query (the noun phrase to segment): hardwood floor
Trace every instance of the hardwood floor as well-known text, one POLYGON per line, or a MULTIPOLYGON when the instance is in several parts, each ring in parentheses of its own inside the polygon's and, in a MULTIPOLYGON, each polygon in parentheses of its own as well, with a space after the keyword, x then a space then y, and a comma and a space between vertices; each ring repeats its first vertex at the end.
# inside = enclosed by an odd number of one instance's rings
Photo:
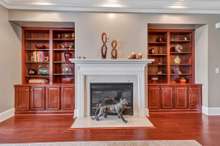
POLYGON ((108 140, 167 140, 194 139, 206 146, 219 146, 220 140, 220 116, 216 116, 208 117, 204 115, 198 114, 186 113, 184 114, 152 114, 149 118, 156 128, 120 129, 88 129, 68 130, 73 121, 72 116, 17 116, 10 119, 0 124, 0 143, 35 142, 67 141, 78 141, 101 140, 101 141, 108 140))

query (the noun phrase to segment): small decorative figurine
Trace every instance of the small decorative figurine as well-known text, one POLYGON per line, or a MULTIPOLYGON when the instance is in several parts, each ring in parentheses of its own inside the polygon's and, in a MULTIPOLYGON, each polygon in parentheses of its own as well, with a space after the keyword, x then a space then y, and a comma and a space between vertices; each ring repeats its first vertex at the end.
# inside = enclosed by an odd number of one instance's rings
POLYGON ((183 51, 183 46, 179 44, 178 43, 175 47, 175 52, 180 53, 183 51))
POLYGON ((135 52, 131 52, 131 53, 128 57, 128 59, 136 59, 136 53, 135 52))
POLYGON ((136 59, 142 59, 143 58, 143 54, 142 53, 138 53, 137 55, 136 53, 136 59))
POLYGON ((116 50, 117 46, 117 40, 113 40, 111 44, 112 47, 111 56, 112 59, 117 59, 118 55, 117 48, 116 50))
POLYGON ((28 72, 29 75, 36 75, 37 73, 38 72, 34 69, 29 69, 28 72))
POLYGON ((69 67, 71 69, 72 73, 74 72, 74 68, 73 65, 69 59, 72 57, 72 53, 68 51, 65 51, 64 54, 65 62, 69 67))
POLYGON ((101 48, 101 55, 103 59, 106 59, 107 55, 107 48, 108 50, 107 45, 107 41, 108 37, 107 39, 107 33, 103 32, 101 35, 102 42, 103 44, 101 48))
POLYGON ((160 36, 156 38, 156 42, 163 42, 164 40, 165 39, 161 36, 160 36))

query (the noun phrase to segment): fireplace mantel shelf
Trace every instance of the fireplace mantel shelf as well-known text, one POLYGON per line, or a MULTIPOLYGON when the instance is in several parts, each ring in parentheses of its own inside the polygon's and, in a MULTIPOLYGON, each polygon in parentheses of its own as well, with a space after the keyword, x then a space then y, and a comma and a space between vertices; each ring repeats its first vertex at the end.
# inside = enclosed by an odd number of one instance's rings
POLYGON ((154 61, 153 59, 76 59, 72 58, 74 59, 70 59, 71 62, 77 64, 146 64, 150 63, 154 61))

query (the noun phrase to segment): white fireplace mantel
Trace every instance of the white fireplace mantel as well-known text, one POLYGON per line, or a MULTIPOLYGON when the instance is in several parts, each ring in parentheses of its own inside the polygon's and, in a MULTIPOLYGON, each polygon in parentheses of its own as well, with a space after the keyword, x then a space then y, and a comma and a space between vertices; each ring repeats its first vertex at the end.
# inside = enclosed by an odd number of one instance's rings
POLYGON ((115 60, 111 59, 70 59, 71 62, 75 64, 75 97, 75 104, 74 117, 83 117, 88 116, 86 109, 87 105, 86 104, 86 79, 90 76, 105 76, 105 78, 108 78, 108 76, 129 76, 134 76, 136 81, 135 85, 136 85, 135 89, 138 90, 134 93, 137 93, 135 98, 133 99, 134 107, 134 115, 137 116, 144 116, 148 115, 148 109, 146 109, 145 94, 145 66, 153 61, 152 59, 130 60, 132 59, 119 59, 115 60))

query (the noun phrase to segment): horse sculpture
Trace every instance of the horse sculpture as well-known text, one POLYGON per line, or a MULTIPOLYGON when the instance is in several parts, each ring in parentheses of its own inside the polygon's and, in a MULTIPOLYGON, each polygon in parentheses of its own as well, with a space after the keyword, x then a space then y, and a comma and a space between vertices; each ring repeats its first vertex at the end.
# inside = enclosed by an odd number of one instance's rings
POLYGON ((128 103, 126 99, 124 97, 123 99, 119 99, 121 100, 117 103, 113 104, 108 104, 110 105, 102 103, 101 103, 97 105, 97 109, 96 109, 94 118, 92 118, 98 121, 99 121, 101 117, 108 118, 106 117, 110 114, 117 114, 118 118, 119 118, 125 123, 129 122, 126 120, 125 119, 123 116, 123 112, 125 109, 126 105, 128 105, 128 103))

